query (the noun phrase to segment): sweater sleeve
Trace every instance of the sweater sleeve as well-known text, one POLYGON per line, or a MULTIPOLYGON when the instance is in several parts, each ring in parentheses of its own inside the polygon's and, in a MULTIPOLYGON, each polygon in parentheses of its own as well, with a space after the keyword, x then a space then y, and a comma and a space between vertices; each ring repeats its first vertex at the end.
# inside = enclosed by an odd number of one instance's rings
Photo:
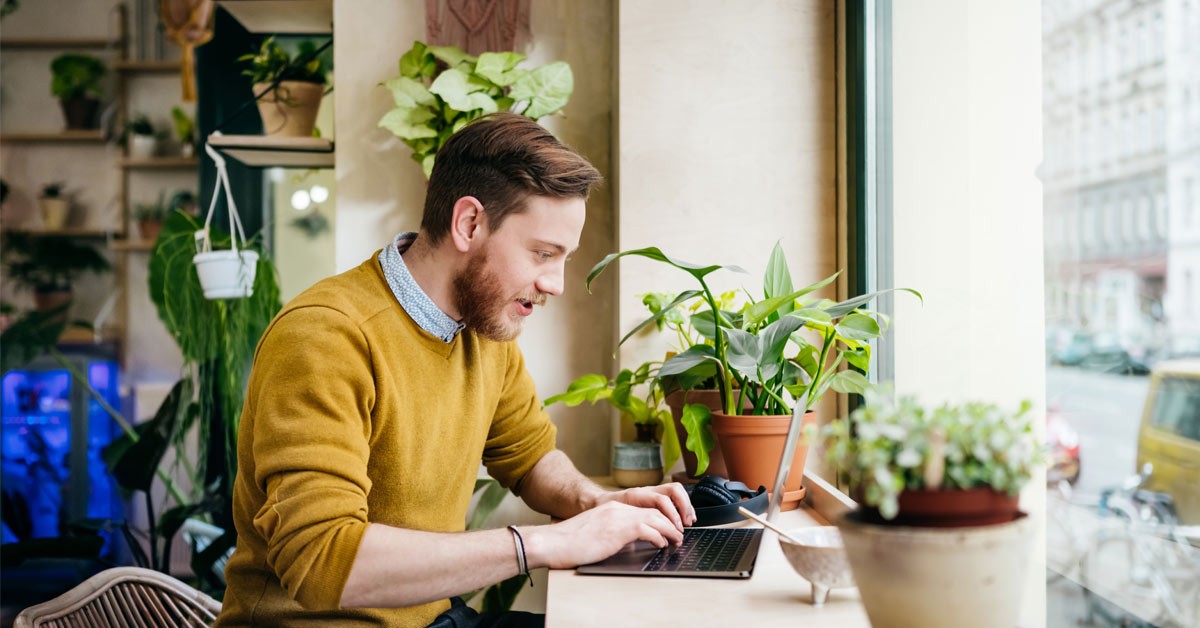
POLYGON ((489 432, 484 451, 483 461, 491 476, 516 494, 520 495, 520 483, 540 459, 555 448, 556 428, 542 409, 533 379, 526 370, 523 356, 516 342, 510 342, 503 390, 489 432))
POLYGON ((254 527, 265 540, 268 566, 274 571, 287 593, 302 606, 311 610, 339 608, 343 589, 368 522, 368 494, 371 488, 368 474, 370 419, 376 398, 368 344, 359 328, 343 314, 326 307, 307 307, 287 312, 270 327, 257 353, 247 397, 253 404, 253 438, 254 480, 267 499, 254 518, 254 527))

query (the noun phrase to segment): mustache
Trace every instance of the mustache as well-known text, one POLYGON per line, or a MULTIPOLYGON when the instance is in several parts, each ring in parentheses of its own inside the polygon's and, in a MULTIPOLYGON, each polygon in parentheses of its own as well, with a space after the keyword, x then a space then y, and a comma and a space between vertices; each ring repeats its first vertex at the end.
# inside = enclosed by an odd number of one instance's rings
POLYGON ((532 305, 543 306, 548 302, 548 295, 539 293, 535 295, 522 295, 517 297, 516 299, 530 302, 532 305))

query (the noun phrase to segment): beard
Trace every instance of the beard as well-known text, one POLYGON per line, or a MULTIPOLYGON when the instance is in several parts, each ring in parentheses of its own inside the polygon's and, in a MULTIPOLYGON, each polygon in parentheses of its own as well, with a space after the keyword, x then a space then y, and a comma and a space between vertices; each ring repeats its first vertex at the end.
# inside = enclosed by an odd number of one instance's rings
POLYGON ((511 341, 519 335, 523 327, 524 317, 510 315, 505 311, 514 301, 522 299, 536 305, 543 305, 547 299, 543 293, 532 296, 506 295, 502 292, 500 277, 490 269, 487 261, 486 248, 469 259, 465 270, 454 278, 453 286, 456 305, 465 326, 484 338, 501 342, 511 341))

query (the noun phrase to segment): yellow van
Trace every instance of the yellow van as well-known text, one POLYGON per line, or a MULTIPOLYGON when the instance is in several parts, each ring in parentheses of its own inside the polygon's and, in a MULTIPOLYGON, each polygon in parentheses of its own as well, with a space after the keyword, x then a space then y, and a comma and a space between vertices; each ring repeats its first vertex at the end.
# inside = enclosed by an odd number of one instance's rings
POLYGON ((1161 362, 1153 367, 1139 432, 1137 459, 1138 469, 1148 462, 1154 466, 1147 488, 1168 494, 1173 497, 1181 522, 1185 524, 1200 524, 1200 359, 1161 362))

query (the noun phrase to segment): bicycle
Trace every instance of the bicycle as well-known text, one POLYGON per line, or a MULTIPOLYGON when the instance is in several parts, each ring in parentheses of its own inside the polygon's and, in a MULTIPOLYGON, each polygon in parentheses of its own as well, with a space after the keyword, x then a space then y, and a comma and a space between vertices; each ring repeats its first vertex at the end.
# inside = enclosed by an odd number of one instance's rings
POLYGON ((1189 536, 1180 525, 1171 496, 1141 488, 1152 474, 1152 466, 1146 465, 1141 472, 1128 480, 1121 487, 1107 489, 1101 493, 1098 510, 1107 515, 1080 564, 1080 574, 1087 604, 1087 623, 1093 626, 1099 618, 1105 626, 1177 628, 1193 628, 1200 625, 1200 557, 1189 536))

